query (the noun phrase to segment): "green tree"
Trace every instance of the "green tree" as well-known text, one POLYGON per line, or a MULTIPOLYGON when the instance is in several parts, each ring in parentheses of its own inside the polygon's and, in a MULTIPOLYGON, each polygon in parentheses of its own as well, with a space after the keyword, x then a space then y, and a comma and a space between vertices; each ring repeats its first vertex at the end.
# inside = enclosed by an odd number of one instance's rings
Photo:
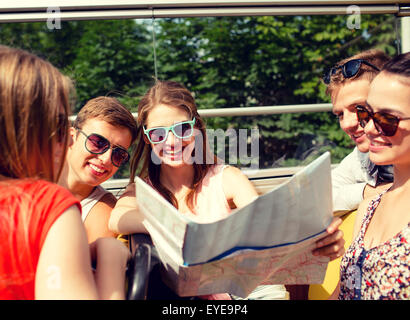
MULTIPOLYGON (((291 16, 231 17, 172 19, 155 19, 155 46, 159 79, 174 80, 184 83, 195 95, 199 109, 219 108, 264 106, 330 102, 321 81, 322 74, 338 60, 370 48, 379 48, 393 56, 396 52, 394 25, 394 17, 387 15, 362 15, 360 30, 351 30, 346 26, 347 16, 291 16)), ((118 98, 134 112, 140 98, 154 81, 154 66, 152 22, 131 20, 109 21, 79 21, 63 22, 61 29, 48 30, 45 23, 13 23, 0 25, 0 43, 29 50, 49 60, 74 79, 77 91, 77 103, 75 112, 88 100, 99 95, 110 95, 118 98)), ((304 164, 313 155, 324 150, 331 150, 333 162, 338 162, 352 149, 352 143, 339 127, 337 120, 331 113, 305 113, 269 116, 209 118, 207 124, 209 128, 260 129, 260 167, 304 164)))
MULTIPOLYGON (((393 28, 391 17, 386 15, 376 16, 362 16, 361 30, 351 30, 346 27, 346 16, 295 16, 263 17, 166 19, 159 21, 158 42, 158 62, 160 78, 184 82, 195 94, 200 108, 236 107, 249 107, 261 105, 278 105, 329 102, 329 98, 325 94, 325 87, 321 82, 322 73, 337 61, 360 51, 376 47, 383 49, 391 54, 395 53, 393 28)), ((352 148, 352 142, 340 129, 335 117, 329 113, 312 113, 310 114, 285 114, 276 116, 250 117, 245 118, 235 117, 208 119, 208 126, 216 128, 259 128, 262 137, 260 152, 262 166, 293 165, 298 163, 295 158, 302 160, 310 153, 319 150, 331 150, 335 163, 343 158, 352 148)))
POLYGON ((116 20, 114 21, 91 21, 83 22, 83 34, 79 40, 75 58, 71 66, 72 76, 75 80, 78 98, 78 108, 82 106, 86 101, 93 97, 110 94, 116 96, 135 111, 137 102, 135 98, 143 94, 153 74, 152 52, 147 35, 147 30, 145 26, 137 23, 133 20, 116 20))

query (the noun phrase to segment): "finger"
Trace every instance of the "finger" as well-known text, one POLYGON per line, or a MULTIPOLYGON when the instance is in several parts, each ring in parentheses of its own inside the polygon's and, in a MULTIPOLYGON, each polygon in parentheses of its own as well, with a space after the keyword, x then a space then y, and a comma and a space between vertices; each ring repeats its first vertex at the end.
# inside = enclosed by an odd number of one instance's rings
POLYGON ((326 230, 327 230, 328 233, 332 233, 336 231, 338 229, 342 222, 342 219, 338 217, 334 217, 331 223, 326 230))
POLYGON ((339 256, 343 251, 344 253, 344 239, 342 238, 336 242, 326 246, 319 248, 315 249, 312 253, 316 256, 325 256, 330 257, 339 256))
POLYGON ((345 252, 345 251, 344 247, 340 249, 337 253, 333 254, 332 254, 329 256, 330 260, 331 261, 339 258, 343 256, 345 252))
POLYGON ((325 237, 321 239, 316 242, 316 248, 318 248, 326 246, 338 241, 343 238, 343 231, 339 230, 338 231, 328 235, 325 237))

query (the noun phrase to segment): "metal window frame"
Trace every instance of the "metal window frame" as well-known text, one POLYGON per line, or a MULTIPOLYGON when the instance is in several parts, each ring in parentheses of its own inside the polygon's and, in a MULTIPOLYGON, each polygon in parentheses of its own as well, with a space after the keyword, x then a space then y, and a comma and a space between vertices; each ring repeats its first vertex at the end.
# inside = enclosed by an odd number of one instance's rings
POLYGON ((34 2, 31 0, 2 0, 2 4, 0 4, 0 9, 24 11, 28 11, 43 10, 51 6, 55 6, 68 10, 123 9, 182 8, 194 8, 225 7, 240 7, 269 6, 273 7, 278 6, 318 6, 341 5, 375 5, 398 4, 408 4, 407 0, 356 0, 352 1, 336 0, 259 0, 252 1, 240 0, 226 0, 222 1, 218 0, 196 1, 188 0, 152 0, 148 1, 122 0, 112 1, 114 0, 93 0, 91 4, 89 0, 37 0, 34 2))
POLYGON ((60 21, 79 20, 120 19, 137 19, 160 18, 228 16, 260 16, 283 15, 332 15, 347 14, 348 7, 352 5, 359 6, 361 14, 394 14, 398 16, 410 16, 410 4, 404 0, 360 0, 347 2, 339 0, 318 0, 314 1, 310 0, 242 1, 235 1, 227 0, 223 1, 213 0, 204 1, 172 0, 143 1, 121 0, 116 1, 108 0, 95 0, 92 4, 84 0, 38 0, 34 3, 30 0, 20 0, 19 2, 7 0, 3 0, 0 6, 0 22, 38 22, 45 21, 58 15, 60 21), (59 13, 54 12, 51 8, 59 8, 59 13))
MULTIPOLYGON (((289 105, 267 106, 241 107, 213 108, 215 109, 198 109, 198 112, 203 118, 237 116, 240 117, 246 116, 269 115, 276 114, 295 113, 318 112, 330 112, 332 109, 332 103, 319 103, 317 104, 311 104, 289 105)), ((76 114, 69 117, 70 122, 76 120, 76 114)), ((138 113, 134 111, 133 115, 136 120, 138 116, 138 113)))

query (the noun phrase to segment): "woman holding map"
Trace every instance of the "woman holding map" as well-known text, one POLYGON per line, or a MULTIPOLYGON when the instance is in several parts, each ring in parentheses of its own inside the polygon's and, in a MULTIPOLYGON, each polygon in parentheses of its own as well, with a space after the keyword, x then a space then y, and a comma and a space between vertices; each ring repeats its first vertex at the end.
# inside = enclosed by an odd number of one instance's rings
MULTIPOLYGON (((157 81, 155 85, 149 89, 140 102, 138 108, 138 125, 137 148, 131 163, 131 182, 117 203, 111 214, 109 226, 113 232, 125 234, 140 233, 148 233, 142 223, 143 215, 137 209, 134 179, 136 173, 157 191, 183 214, 199 222, 210 222, 222 219, 230 214, 233 208, 241 208, 253 201, 258 195, 256 190, 250 181, 238 168, 224 164, 211 152, 207 142, 205 125, 198 113, 194 98, 190 92, 181 84, 170 81, 157 81)), ((327 256, 333 259, 339 257, 344 251, 343 231, 338 230, 341 219, 335 219, 326 231, 330 234, 319 242, 313 254, 327 256)), ((268 288, 268 292, 260 293, 255 298, 259 299, 263 297, 267 299, 284 298, 286 291, 283 286, 263 286, 268 288)))

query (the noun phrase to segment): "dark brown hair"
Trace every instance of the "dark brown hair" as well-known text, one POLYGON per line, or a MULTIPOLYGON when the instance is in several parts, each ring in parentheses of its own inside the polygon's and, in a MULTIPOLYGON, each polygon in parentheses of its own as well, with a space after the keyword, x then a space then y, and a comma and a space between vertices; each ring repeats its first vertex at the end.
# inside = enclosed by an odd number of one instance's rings
POLYGON ((31 178, 39 178, 56 182, 61 172, 67 147, 68 117, 71 108, 69 103, 70 93, 74 93, 71 81, 48 62, 34 55, 23 50, 0 46, 0 160, 0 174, 6 177, 14 179, 31 178), (54 145, 56 141, 63 143, 63 151, 59 172, 54 172, 53 166, 54 160, 54 145))
POLYGON ((383 71, 396 75, 402 76, 403 77, 410 78, 410 52, 402 54, 401 54, 395 57, 385 64, 382 70, 383 71))
MULTIPOLYGON (((137 120, 138 126, 137 146, 135 152, 132 157, 131 166, 130 182, 134 182, 134 177, 138 170, 138 175, 143 178, 148 177, 153 185, 161 194, 166 199, 178 209, 178 204, 176 199, 172 192, 162 185, 160 181, 160 170, 161 166, 154 163, 151 158, 151 145, 144 142, 143 138, 144 136, 143 127, 146 123, 149 112, 154 108, 160 104, 182 109, 186 111, 190 118, 196 118, 195 128, 201 131, 204 149, 202 163, 193 162, 194 172, 193 188, 187 196, 186 201, 189 208, 193 210, 196 194, 204 177, 213 165, 207 163, 211 153, 207 141, 207 137, 204 123, 197 111, 197 107, 194 99, 191 93, 182 84, 171 81, 158 81, 150 88, 141 100, 138 106, 138 116, 137 120)), ((213 163, 216 163, 217 159, 212 153, 213 163)))

